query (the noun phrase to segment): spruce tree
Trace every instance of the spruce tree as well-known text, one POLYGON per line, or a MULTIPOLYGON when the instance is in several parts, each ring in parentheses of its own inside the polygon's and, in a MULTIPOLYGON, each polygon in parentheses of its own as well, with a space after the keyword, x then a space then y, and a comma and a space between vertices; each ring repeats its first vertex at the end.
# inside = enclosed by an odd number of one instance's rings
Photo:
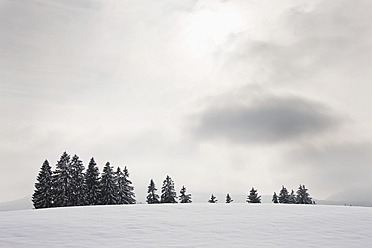
POLYGON ((87 188, 85 182, 85 176, 83 172, 85 168, 84 167, 82 162, 77 155, 74 155, 71 160, 71 183, 72 193, 70 196, 70 200, 69 200, 72 206, 81 206, 86 205, 87 201, 86 198, 87 188))
POLYGON ((186 194, 186 188, 183 186, 180 192, 180 197, 179 195, 180 203, 190 203, 192 202, 191 198, 191 194, 186 194))
POLYGON ((292 190, 290 195, 288 197, 288 204, 296 204, 297 200, 296 199, 296 195, 295 195, 293 190, 292 190))
POLYGON ((227 194, 226 197, 226 203, 231 203, 233 201, 229 194, 227 194))
POLYGON ((289 194, 287 189, 286 189, 283 185, 281 191, 280 189, 279 198, 279 203, 283 203, 285 204, 289 202, 289 194))
POLYGON ((99 174, 100 176, 99 170, 95 161, 94 158, 91 158, 90 162, 86 171, 85 177, 86 189, 86 203, 89 205, 97 205, 99 204, 100 194, 100 179, 99 174))
POLYGON ((157 190, 154 182, 152 178, 149 185, 147 193, 148 193, 146 202, 149 204, 155 204, 159 203, 159 195, 156 194, 156 192, 157 190))
POLYGON ((124 177, 124 196, 123 201, 124 199, 124 204, 136 204, 135 196, 134 192, 134 188, 130 179, 129 178, 129 173, 127 167, 125 166, 123 171, 124 177))
POLYGON ((166 179, 163 182, 161 198, 161 203, 177 203, 176 198, 176 193, 174 189, 174 183, 172 179, 167 175, 166 179))
POLYGON ((305 188, 305 185, 300 185, 298 191, 297 190, 297 195, 296 200, 298 204, 313 204, 312 198, 310 196, 307 192, 308 189, 305 188))
POLYGON ((125 182, 125 178, 124 174, 121 170, 119 166, 116 171, 115 176, 117 188, 117 204, 126 204, 125 199, 125 193, 126 189, 125 182))
POLYGON ((212 193, 211 197, 212 198, 207 201, 210 203, 217 203, 218 200, 216 198, 212 193))
POLYGON ((32 196, 32 201, 35 208, 35 209, 44 208, 49 208, 53 206, 53 200, 52 179, 52 172, 48 160, 45 160, 43 164, 37 177, 37 181, 35 184, 35 188, 36 188, 33 195, 32 196))
POLYGON ((276 204, 278 203, 278 197, 275 191, 272 198, 272 202, 276 204))
POLYGON ((103 169, 103 171, 102 176, 100 184, 100 204, 105 205, 112 205, 117 204, 117 197, 118 199, 117 192, 117 186, 115 182, 115 175, 109 162, 108 161, 103 169))
POLYGON ((70 206, 73 204, 70 202, 72 193, 71 180, 70 156, 65 152, 64 152, 61 157, 59 161, 57 162, 56 169, 53 174, 52 179, 53 191, 54 199, 54 203, 53 203, 55 207, 61 207, 70 206))
POLYGON ((247 198, 247 202, 250 203, 261 203, 261 196, 258 196, 257 190, 255 190, 252 186, 252 190, 251 188, 250 193, 247 198))

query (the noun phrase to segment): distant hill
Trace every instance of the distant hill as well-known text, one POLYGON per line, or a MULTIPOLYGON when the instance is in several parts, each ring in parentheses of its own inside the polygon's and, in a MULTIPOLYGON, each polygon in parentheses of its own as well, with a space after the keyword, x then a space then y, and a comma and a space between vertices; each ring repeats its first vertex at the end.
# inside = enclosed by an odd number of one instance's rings
POLYGON ((31 199, 30 195, 29 197, 25 197, 17 200, 0 203, 0 211, 4 211, 21 210, 32 209, 33 207, 31 200, 31 199))
POLYGON ((361 206, 365 206, 372 207, 372 188, 368 187, 361 187, 357 188, 350 188, 350 189, 339 192, 329 197, 324 201, 321 201, 327 204, 334 203, 339 203, 336 205, 346 205, 361 206))

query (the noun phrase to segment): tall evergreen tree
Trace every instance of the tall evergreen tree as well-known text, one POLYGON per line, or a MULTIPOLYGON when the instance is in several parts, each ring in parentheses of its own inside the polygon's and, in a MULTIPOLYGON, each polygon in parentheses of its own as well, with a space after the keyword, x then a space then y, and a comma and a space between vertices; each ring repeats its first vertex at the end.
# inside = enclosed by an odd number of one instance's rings
POLYGON ((176 198, 176 193, 174 189, 174 183, 172 179, 167 175, 166 179, 163 182, 161 198, 161 203, 177 203, 176 198))
POLYGON ((251 188, 250 193, 247 198, 247 202, 250 203, 261 203, 261 196, 258 196, 257 190, 255 190, 252 186, 252 190, 251 188))
POLYGON ((91 158, 85 175, 86 191, 86 203, 89 205, 95 205, 99 204, 100 194, 100 176, 99 170, 95 161, 94 158, 91 158))
POLYGON ((157 190, 154 182, 152 178, 149 185, 147 193, 148 193, 146 202, 149 204, 155 204, 160 203, 159 200, 159 195, 157 194, 156 193, 157 190))
POLYGON ((312 198, 310 196, 307 192, 308 189, 305 188, 305 185, 300 185, 298 191, 297 190, 297 195, 296 200, 298 204, 313 204, 312 198))
POLYGON ((82 162, 77 155, 74 155, 71 160, 71 180, 72 194, 69 196, 71 197, 70 202, 72 206, 81 206, 86 205, 87 201, 86 196, 87 192, 87 188, 85 182, 84 167, 82 162))
POLYGON ((103 169, 103 171, 102 176, 100 184, 100 204, 105 205, 112 205, 117 204, 117 197, 118 199, 117 192, 117 186, 115 182, 115 175, 109 162, 108 161, 103 169))
POLYGON ((278 203, 278 197, 275 191, 272 198, 272 202, 276 204, 278 203))
POLYGON ((190 203, 192 202, 191 198, 191 194, 186 194, 186 188, 183 186, 180 192, 180 197, 179 195, 180 203, 190 203))
POLYGON ((289 194, 287 189, 286 189, 283 185, 281 191, 280 189, 279 198, 279 203, 283 203, 285 204, 289 202, 289 194))
POLYGON ((32 201, 35 208, 35 209, 44 208, 49 208, 53 206, 53 200, 52 179, 52 172, 48 160, 45 160, 43 164, 37 177, 37 181, 35 184, 35 188, 36 188, 33 195, 32 196, 32 201))
POLYGON ((210 200, 209 198, 208 203, 217 203, 218 200, 216 198, 212 193, 210 200))
POLYGON ((72 193, 71 180, 70 156, 65 152, 64 152, 61 157, 59 161, 57 162, 56 169, 53 174, 52 180, 54 200, 54 203, 53 203, 55 207, 61 207, 70 206, 73 204, 70 202, 72 193))
POLYGON ((233 201, 229 194, 227 194, 226 197, 226 203, 231 203, 233 201))
POLYGON ((134 186, 133 188, 132 183, 130 179, 129 178, 129 173, 127 168, 125 165, 123 172, 124 176, 123 180, 124 184, 124 196, 123 201, 124 199, 124 204, 134 204, 136 203, 134 191, 134 186))
POLYGON ((125 193, 126 189, 125 178, 124 174, 121 170, 119 166, 116 171, 115 176, 117 188, 117 204, 126 204, 125 197, 126 199, 125 193))

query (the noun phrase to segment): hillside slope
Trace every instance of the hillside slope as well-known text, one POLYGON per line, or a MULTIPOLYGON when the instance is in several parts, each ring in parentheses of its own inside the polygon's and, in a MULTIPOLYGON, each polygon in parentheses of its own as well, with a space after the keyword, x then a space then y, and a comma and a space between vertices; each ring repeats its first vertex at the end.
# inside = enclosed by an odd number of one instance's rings
POLYGON ((27 197, 26 197, 11 201, 5 202, 1 202, 0 205, 0 211, 9 211, 20 210, 33 209, 33 204, 31 200, 31 196, 27 197))
POLYGON ((372 208, 359 207, 329 206, 282 205, 266 204, 189 204, 185 205, 178 204, 174 205, 139 205, 79 207, 38 210, 0 212, 0 247, 368 247, 372 242, 372 237, 369 232, 372 228, 372 208))

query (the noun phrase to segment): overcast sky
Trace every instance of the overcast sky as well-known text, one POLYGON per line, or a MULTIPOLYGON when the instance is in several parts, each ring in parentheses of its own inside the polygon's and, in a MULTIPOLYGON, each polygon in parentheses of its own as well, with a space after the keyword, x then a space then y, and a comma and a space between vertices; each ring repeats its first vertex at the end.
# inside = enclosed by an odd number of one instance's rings
POLYGON ((296 190, 299 184, 305 184, 314 198, 324 199, 343 191, 351 192, 356 189, 372 194, 372 69, 372 2, 360 0, 301 1, 297 0, 270 1, 248 0, 215 1, 207 0, 148 1, 80 0, 0 0, 0 170, 0 202, 17 199, 32 194, 37 175, 44 160, 48 159, 53 168, 63 152, 79 155, 86 167, 90 158, 94 156, 101 169, 107 160, 114 166, 128 166, 135 189, 138 201, 144 201, 150 178, 160 187, 167 174, 174 179, 177 192, 184 184, 190 193, 199 192, 244 195, 254 186, 260 194, 271 194, 283 185, 296 190))

